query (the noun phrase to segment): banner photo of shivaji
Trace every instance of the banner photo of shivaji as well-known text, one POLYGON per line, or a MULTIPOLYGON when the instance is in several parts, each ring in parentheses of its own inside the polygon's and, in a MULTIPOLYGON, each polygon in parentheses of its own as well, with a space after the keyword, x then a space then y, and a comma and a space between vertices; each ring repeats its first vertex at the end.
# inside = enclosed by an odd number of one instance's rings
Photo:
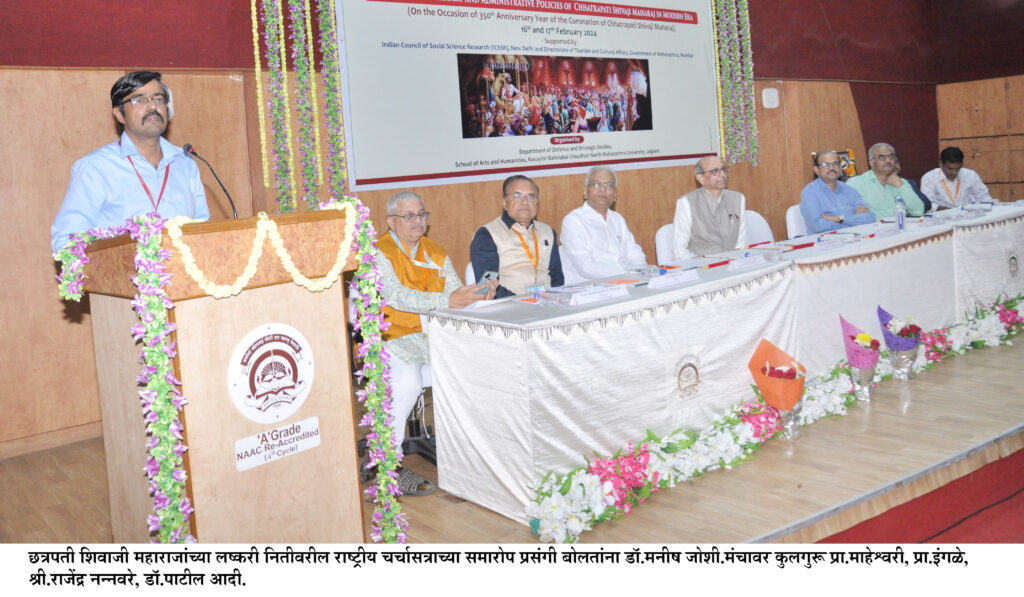
POLYGON ((459 73, 463 139, 471 138, 618 132, 653 130, 649 62, 645 59, 459 53, 457 57, 459 73))

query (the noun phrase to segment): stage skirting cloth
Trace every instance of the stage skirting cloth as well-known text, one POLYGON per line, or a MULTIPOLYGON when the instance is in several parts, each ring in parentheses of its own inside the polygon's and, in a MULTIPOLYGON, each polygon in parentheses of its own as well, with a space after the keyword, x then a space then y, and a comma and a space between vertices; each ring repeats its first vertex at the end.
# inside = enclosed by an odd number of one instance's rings
POLYGON ((803 361, 811 378, 829 369, 845 357, 839 325, 839 314, 875 337, 882 337, 876 311, 878 304, 897 316, 912 315, 925 330, 960 322, 966 303, 991 302, 999 292, 1024 292, 1018 272, 1008 266, 1010 252, 1019 255, 1024 236, 1024 208, 1004 205, 983 218, 936 225, 912 225, 902 234, 884 236, 890 225, 874 224, 849 229, 860 234, 858 241, 787 252, 784 260, 733 272, 724 267, 700 271, 701 280, 673 289, 630 288, 629 297, 582 307, 534 305, 513 301, 474 310, 440 310, 429 316, 439 487, 525 524, 525 508, 533 497, 532 486, 550 471, 566 472, 596 455, 607 456, 650 431, 662 435, 681 428, 702 431, 727 409, 753 397, 747 363, 759 340, 764 337, 803 361))
POLYGON ((1024 275, 1021 260, 1024 256, 1024 210, 1006 211, 1002 209, 985 218, 955 224, 956 296, 957 313, 961 321, 964 314, 973 311, 977 306, 990 304, 1001 295, 1016 296, 1024 291, 1024 275))
POLYGON ((812 376, 831 368, 846 355, 839 323, 840 315, 875 338, 882 338, 876 307, 881 305, 890 313, 913 317, 922 328, 929 330, 956 323, 957 313, 952 297, 954 293, 953 231, 949 227, 917 229, 869 243, 852 244, 814 257, 811 249, 792 252, 796 266, 798 357, 812 376), (798 253, 812 253, 810 257, 798 257, 798 253))
POLYGON ((681 427, 703 428, 735 402, 737 396, 750 395, 750 376, 747 368, 752 338, 771 338, 782 346, 795 346, 795 314, 794 269, 786 262, 771 268, 678 290, 642 291, 627 301, 561 315, 561 309, 512 302, 455 317, 447 312, 430 317, 430 335, 439 486, 444 490, 526 523, 524 508, 531 498, 531 486, 548 471, 582 463, 583 455, 608 454, 620 448, 626 438, 643 438, 646 428, 663 435, 681 427), (503 318, 503 322, 476 318, 485 313, 503 318), (546 312, 550 318, 525 323, 546 312))

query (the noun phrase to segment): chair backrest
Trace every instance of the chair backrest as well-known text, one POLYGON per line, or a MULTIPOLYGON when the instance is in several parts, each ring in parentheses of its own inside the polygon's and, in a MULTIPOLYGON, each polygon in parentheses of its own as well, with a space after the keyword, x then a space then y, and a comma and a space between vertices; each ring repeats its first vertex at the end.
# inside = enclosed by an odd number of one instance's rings
POLYGON ((464 284, 468 285, 472 285, 476 284, 476 279, 474 273, 472 262, 471 261, 467 263, 465 273, 465 277, 464 284))
POLYGON ((746 226, 747 243, 752 244, 764 242, 774 242, 774 237, 770 226, 764 217, 760 213, 747 209, 743 212, 746 226))
POLYGON ((673 262, 673 242, 674 238, 673 225, 672 223, 661 226, 658 230, 655 237, 656 253, 658 264, 667 264, 673 262))
POLYGON ((788 207, 786 214, 787 235, 790 239, 805 235, 807 234, 807 229, 805 221, 798 205, 788 207))

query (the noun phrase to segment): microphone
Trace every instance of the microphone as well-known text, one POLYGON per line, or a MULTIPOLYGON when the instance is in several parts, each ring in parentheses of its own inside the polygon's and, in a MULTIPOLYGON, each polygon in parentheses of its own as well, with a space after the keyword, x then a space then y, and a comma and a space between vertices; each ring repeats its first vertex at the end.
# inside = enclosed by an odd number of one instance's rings
POLYGON ((186 143, 182 148, 185 155, 199 159, 206 164, 220 186, 228 200, 232 210, 233 218, 237 220, 237 212, 234 204, 227 190, 208 161, 203 158, 198 154, 190 143, 186 143))

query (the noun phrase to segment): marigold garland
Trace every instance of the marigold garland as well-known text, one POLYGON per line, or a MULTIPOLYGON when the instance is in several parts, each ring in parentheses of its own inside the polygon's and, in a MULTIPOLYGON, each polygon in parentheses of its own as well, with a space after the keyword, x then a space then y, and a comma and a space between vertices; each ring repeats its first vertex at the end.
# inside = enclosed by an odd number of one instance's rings
POLYGON ((221 285, 211 282, 198 266, 190 247, 183 241, 181 225, 194 221, 184 216, 175 217, 167 222, 168 233, 173 245, 178 251, 187 273, 205 293, 216 298, 224 298, 239 294, 255 275, 265 239, 269 238, 283 267, 289 274, 294 282, 312 292, 319 292, 329 288, 340 278, 352 246, 356 223, 355 210, 352 205, 345 204, 324 208, 344 211, 346 216, 345 230, 337 254, 335 262, 325 276, 316 281, 310 280, 298 270, 286 248, 276 223, 268 217, 266 213, 260 213, 252 248, 246 267, 233 283, 228 285, 221 285))

